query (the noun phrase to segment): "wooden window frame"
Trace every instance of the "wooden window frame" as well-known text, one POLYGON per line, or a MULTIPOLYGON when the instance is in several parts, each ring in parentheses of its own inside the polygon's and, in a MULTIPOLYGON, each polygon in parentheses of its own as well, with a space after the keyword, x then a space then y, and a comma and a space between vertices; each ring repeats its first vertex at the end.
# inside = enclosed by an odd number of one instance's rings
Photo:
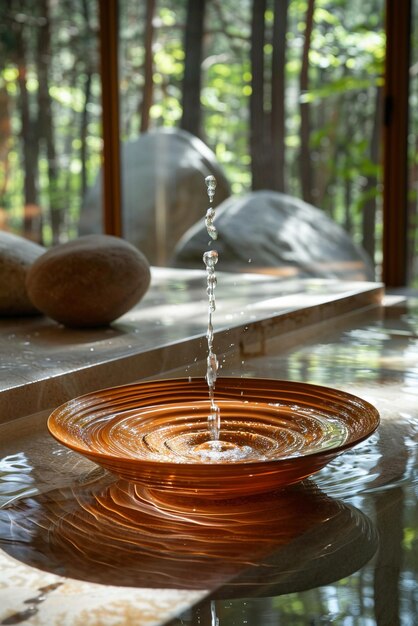
POLYGON ((100 65, 102 92, 102 122, 103 144, 103 207, 103 230, 105 234, 123 237, 121 166, 120 139, 119 86, 119 56, 118 52, 119 34, 119 0, 99 0, 99 33, 100 65))
POLYGON ((386 50, 385 73, 385 107, 383 137, 383 203, 382 280, 387 287, 400 287, 408 285, 408 135, 409 109, 409 76, 412 0, 386 0, 386 50))

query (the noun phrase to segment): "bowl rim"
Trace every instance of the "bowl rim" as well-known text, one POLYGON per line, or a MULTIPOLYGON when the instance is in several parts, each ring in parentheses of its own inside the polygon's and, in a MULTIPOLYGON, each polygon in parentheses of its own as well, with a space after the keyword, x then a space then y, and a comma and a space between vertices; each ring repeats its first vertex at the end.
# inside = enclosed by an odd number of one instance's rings
MULTIPOLYGON (((105 406, 107 396, 120 392, 150 387, 164 387, 171 386, 180 388, 193 384, 207 390, 207 383, 204 377, 189 377, 161 378, 134 382, 100 389, 86 393, 71 399, 57 406, 49 415, 47 421, 47 428, 52 437, 66 447, 89 458, 99 464, 105 460, 146 466, 151 464, 156 465, 160 468, 175 468, 178 472, 181 467, 188 466, 197 469, 210 466, 212 472, 216 472, 216 468, 230 468, 255 467, 265 468, 273 464, 293 463, 307 458, 334 457, 357 445, 372 435, 377 429, 380 423, 380 416, 376 407, 368 401, 350 392, 328 386, 282 379, 259 377, 250 377, 222 376, 216 383, 215 394, 230 392, 236 388, 240 393, 244 387, 252 391, 250 386, 252 381, 256 384, 265 384, 280 391, 281 385, 289 390, 298 390, 308 392, 315 392, 324 399, 332 392, 334 403, 339 400, 347 405, 359 407, 369 415, 371 424, 369 428, 343 443, 323 449, 319 449, 303 454, 295 454, 262 460, 238 461, 226 464, 220 463, 161 461, 106 453, 91 448, 87 443, 73 437, 65 438, 57 433, 58 428, 56 422, 62 414, 70 409, 76 403, 92 401, 102 397, 105 406)), ((75 414, 71 414, 67 418, 70 424, 75 414)), ((156 406, 157 404, 142 405, 142 408, 156 406)), ((226 398, 219 397, 219 402, 226 398)), ((296 399, 292 404, 298 404, 296 399)))

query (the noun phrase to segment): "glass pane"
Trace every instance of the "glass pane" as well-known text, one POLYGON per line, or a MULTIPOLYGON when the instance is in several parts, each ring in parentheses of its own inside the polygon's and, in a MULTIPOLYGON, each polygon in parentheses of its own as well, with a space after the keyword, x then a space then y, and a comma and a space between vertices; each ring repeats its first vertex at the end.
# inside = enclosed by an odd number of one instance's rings
MULTIPOLYGON (((207 203, 203 175, 214 172, 219 179, 215 204, 230 195, 246 197, 250 191, 269 190, 307 201, 345 229, 350 239, 367 251, 372 260, 380 261, 381 222, 380 217, 380 140, 384 54, 384 0, 292 0, 278 3, 231 0, 223 2, 175 2, 166 0, 137 3, 121 0, 120 58, 121 68, 121 111, 125 234, 157 264, 173 263, 173 248, 184 231, 204 215, 207 203), (179 136, 182 130, 201 140, 205 146, 189 136, 179 136)), ((236 233, 227 233, 234 241, 255 225, 242 218, 236 233)), ((270 260, 264 254, 265 265, 279 266, 284 253, 270 260)), ((251 259, 237 259, 234 269, 248 269, 251 259)), ((199 266, 197 256, 189 264, 199 266)), ((309 250, 309 237, 304 248, 309 250)))
POLYGON ((48 0, 11 0, 0 4, 0 227, 47 245, 58 243, 77 236, 81 208, 87 188, 93 183, 99 169, 102 144, 101 130, 100 79, 98 72, 98 26, 97 3, 86 0, 52 2, 48 0))

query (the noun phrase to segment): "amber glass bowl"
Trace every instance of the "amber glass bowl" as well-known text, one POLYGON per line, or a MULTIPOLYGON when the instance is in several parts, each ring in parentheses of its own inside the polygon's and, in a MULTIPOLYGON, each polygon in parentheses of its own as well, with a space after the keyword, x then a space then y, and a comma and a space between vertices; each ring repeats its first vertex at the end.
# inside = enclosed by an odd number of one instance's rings
POLYGON ((369 436, 379 425, 378 411, 369 403, 351 394, 331 388, 301 383, 266 379, 225 377, 217 381, 215 394, 221 417, 220 442, 211 442, 207 425, 209 410, 208 388, 204 379, 170 379, 138 383, 97 391, 72 400, 57 408, 48 419, 48 430, 59 442, 92 460, 122 478, 174 494, 214 498, 227 498, 265 492, 299 481, 319 470, 336 456, 369 436))

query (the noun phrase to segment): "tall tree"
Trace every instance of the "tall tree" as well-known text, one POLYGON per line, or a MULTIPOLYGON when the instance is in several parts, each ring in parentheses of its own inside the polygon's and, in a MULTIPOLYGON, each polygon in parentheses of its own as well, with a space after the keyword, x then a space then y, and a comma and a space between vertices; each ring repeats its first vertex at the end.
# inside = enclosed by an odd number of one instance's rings
MULTIPOLYGON (((0 90, 0 168, 0 172, 2 175, 2 179, 0 179, 0 199, 3 198, 7 188, 8 178, 9 160, 8 158, 11 134, 11 122, 9 102, 9 97, 6 89, 2 87, 0 90)), ((2 201, 0 200, 0 210, 4 209, 1 207, 2 201)))
POLYGON ((252 190, 264 189, 268 187, 268 176, 267 172, 269 160, 269 150, 266 154, 265 145, 265 128, 266 124, 264 106, 265 84, 264 80, 265 66, 264 51, 265 41, 265 22, 266 0, 253 0, 251 26, 251 48, 250 52, 251 70, 250 123, 250 146, 252 177, 252 190))
POLYGON ((368 253, 371 259, 374 261, 375 253, 375 234, 377 201, 377 196, 376 192, 378 183, 377 171, 380 159, 380 132, 382 121, 382 115, 383 93, 381 87, 376 87, 375 96, 375 114, 373 119, 372 130, 369 147, 370 160, 374 167, 374 171, 367 176, 365 188, 365 192, 366 200, 363 206, 362 221, 362 243, 363 247, 368 253))
POLYGON ((274 0, 273 8, 274 12, 273 21, 272 46, 271 75, 267 74, 265 58, 266 32, 265 16, 267 5, 266 0, 253 0, 252 11, 251 36, 251 50, 250 54, 251 62, 252 90, 250 98, 250 146, 252 169, 252 186, 253 190, 264 189, 284 191, 285 129, 285 71, 288 0, 274 0), (271 99, 268 103, 268 97, 271 93, 271 99))
POLYGON ((274 0, 273 44, 272 49, 272 82, 271 91, 272 95, 271 112, 272 176, 272 188, 278 191, 285 192, 285 178, 284 174, 285 166, 285 76, 286 54, 286 41, 288 6, 288 0, 274 0))
POLYGON ((140 111, 140 133, 146 132, 149 128, 150 116, 150 111, 153 99, 153 49, 154 27, 154 17, 156 4, 156 0, 146 0, 145 30, 144 33, 144 81, 140 111))
POLYGON ((31 111, 30 98, 27 82, 27 69, 29 64, 28 55, 28 48, 29 30, 26 26, 26 21, 30 18, 24 0, 13 4, 13 9, 20 18, 14 20, 15 50, 15 59, 18 71, 18 77, 21 132, 22 159, 24 182, 23 188, 24 204, 24 235, 38 242, 42 242, 42 233, 38 203, 37 181, 38 177, 38 159, 39 147, 37 127, 36 121, 31 111))
POLYGON ((50 210, 50 220, 53 244, 59 244, 63 209, 58 188, 58 169, 55 145, 54 119, 52 113, 52 104, 50 94, 49 70, 51 63, 51 40, 50 23, 49 0, 39 0, 40 12, 43 18, 38 27, 37 52, 37 68, 39 86, 38 91, 38 130, 40 142, 45 144, 48 167, 48 179, 50 210))
POLYGON ((184 44, 185 56, 184 73, 182 93, 182 115, 180 127, 196 136, 200 137, 202 132, 201 125, 201 104, 200 100, 201 90, 201 69, 203 54, 203 41, 206 0, 188 0, 184 44))
MULTIPOLYGON (((93 65, 89 54, 86 60, 84 87, 84 104, 80 122, 80 135, 81 145, 80 149, 81 171, 80 197, 82 202, 86 193, 88 184, 87 177, 87 153, 88 155, 87 144, 88 127, 89 117, 88 107, 90 100, 92 87, 93 65)), ((85 24, 85 41, 89 42, 92 35, 90 24, 90 9, 89 0, 82 0, 82 14, 85 24)), ((86 48, 88 51, 88 44, 86 48)))
POLYGON ((315 0, 308 0, 305 23, 304 42, 302 54, 302 58, 299 87, 300 95, 300 170, 302 197, 306 202, 313 203, 313 184, 312 163, 310 145, 310 137, 311 129, 309 104, 304 97, 307 93, 309 88, 309 57, 313 27, 314 11, 315 0))

